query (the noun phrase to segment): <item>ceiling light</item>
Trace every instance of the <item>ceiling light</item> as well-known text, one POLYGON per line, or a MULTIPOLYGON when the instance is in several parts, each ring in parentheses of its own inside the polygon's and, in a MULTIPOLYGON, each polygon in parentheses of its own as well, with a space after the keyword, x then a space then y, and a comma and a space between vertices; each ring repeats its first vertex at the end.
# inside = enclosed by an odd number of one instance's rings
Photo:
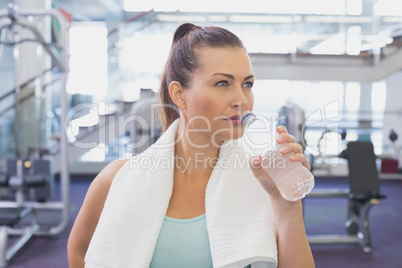
POLYGON ((252 23, 291 23, 294 21, 292 17, 293 16, 269 16, 249 15, 233 15, 228 19, 232 22, 247 23, 247 22, 252 23))
POLYGON ((188 21, 195 22, 206 22, 207 20, 205 16, 195 15, 196 16, 186 15, 173 15, 161 14, 157 15, 157 21, 176 22, 188 21))
POLYGON ((369 23, 373 22, 371 17, 359 16, 313 16, 306 16, 305 19, 306 22, 316 22, 321 23, 319 22, 334 23, 369 23))

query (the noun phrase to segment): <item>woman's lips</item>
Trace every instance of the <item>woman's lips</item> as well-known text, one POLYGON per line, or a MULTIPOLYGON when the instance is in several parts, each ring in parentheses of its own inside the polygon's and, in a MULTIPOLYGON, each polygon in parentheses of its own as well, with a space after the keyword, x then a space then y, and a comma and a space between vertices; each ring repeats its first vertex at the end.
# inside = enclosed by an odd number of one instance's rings
POLYGON ((241 124, 241 120, 240 116, 236 115, 236 116, 229 117, 228 120, 229 121, 234 125, 239 125, 241 124))

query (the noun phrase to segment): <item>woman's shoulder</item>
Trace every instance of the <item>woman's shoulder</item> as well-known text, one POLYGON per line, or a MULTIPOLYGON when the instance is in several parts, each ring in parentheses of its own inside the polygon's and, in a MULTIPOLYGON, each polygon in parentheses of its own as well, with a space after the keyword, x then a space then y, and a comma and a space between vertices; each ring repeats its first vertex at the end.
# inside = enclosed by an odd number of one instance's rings
POLYGON ((120 160, 115 160, 111 162, 106 166, 103 169, 99 174, 100 175, 105 176, 109 178, 113 179, 117 173, 124 165, 128 160, 129 159, 124 159, 120 160))
POLYGON ((125 160, 115 160, 111 162, 106 166, 103 168, 101 172, 97 175, 92 184, 98 185, 100 188, 104 188, 109 189, 113 181, 113 180, 118 172, 128 160, 124 159, 125 160))

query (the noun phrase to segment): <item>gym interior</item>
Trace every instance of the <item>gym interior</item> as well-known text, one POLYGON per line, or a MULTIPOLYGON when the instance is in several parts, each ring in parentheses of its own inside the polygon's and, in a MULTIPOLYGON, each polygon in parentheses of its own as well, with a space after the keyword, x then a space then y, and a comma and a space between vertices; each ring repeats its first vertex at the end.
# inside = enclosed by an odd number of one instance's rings
POLYGON ((402 215, 399 205, 402 201, 402 11, 398 0, 352 0, 330 1, 309 0, 265 1, 200 1, 60 0, 0 0, 0 267, 69 267, 66 246, 70 231, 92 180, 110 162, 143 152, 157 140, 163 132, 157 109, 157 97, 161 74, 168 55, 174 31, 181 23, 190 22, 201 26, 214 25, 228 29, 240 37, 250 56, 256 81, 253 87, 255 101, 253 111, 279 124, 284 125, 303 147, 315 179, 315 187, 303 200, 305 228, 317 267, 401 267, 402 232, 400 226, 402 215))

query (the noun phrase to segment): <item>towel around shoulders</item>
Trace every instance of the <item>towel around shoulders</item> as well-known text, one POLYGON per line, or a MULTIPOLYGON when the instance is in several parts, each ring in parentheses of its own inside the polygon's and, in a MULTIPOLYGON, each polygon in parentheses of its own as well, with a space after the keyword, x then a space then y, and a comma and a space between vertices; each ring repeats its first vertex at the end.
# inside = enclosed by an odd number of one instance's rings
MULTIPOLYGON (((85 259, 87 268, 102 267, 108 268, 133 267, 149 267, 157 241, 169 203, 173 187, 173 173, 175 160, 174 149, 179 120, 176 120, 154 144, 141 154, 131 157, 118 172, 113 181, 106 200, 105 205, 89 246, 85 259)), ((240 139, 226 142, 221 146, 218 159, 207 185, 205 196, 206 219, 212 258, 214 267, 237 268, 242 268, 250 264, 252 268, 273 268, 277 266, 276 224, 274 214, 269 196, 254 177, 248 163, 247 156, 242 148, 240 139)))

